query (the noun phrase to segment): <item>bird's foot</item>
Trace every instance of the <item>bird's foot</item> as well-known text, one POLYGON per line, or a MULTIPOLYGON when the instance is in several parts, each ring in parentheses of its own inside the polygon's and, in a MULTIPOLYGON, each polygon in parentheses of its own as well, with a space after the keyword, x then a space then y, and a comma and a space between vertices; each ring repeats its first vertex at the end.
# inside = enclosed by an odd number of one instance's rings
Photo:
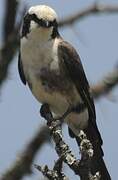
POLYGON ((40 111, 40 115, 44 118, 46 118, 46 115, 50 113, 50 109, 48 104, 46 103, 45 103, 41 105, 40 111))

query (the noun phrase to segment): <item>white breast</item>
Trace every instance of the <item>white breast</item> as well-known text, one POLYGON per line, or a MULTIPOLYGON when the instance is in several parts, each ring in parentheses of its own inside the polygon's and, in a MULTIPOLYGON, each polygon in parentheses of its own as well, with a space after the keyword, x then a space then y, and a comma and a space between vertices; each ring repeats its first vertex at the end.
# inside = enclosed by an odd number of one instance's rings
POLYGON ((44 103, 46 102, 50 104, 55 112, 56 113, 62 113, 67 109, 68 105, 68 103, 65 97, 63 97, 63 95, 58 92, 55 92, 49 93, 46 89, 42 84, 40 80, 36 78, 36 74, 39 73, 40 69, 47 66, 49 68, 53 70, 56 69, 58 70, 59 66, 58 67, 58 62, 57 49, 58 41, 52 42, 54 41, 47 41, 49 42, 42 44, 44 43, 34 40, 29 40, 25 38, 23 38, 21 42, 21 57, 23 64, 24 72, 27 79, 30 79, 32 86, 32 92, 37 99, 42 103, 44 103))
POLYGON ((51 59, 52 53, 50 50, 52 45, 52 42, 51 42, 47 44, 42 44, 39 40, 39 42, 32 40, 28 40, 25 38, 23 38, 21 42, 21 58, 23 62, 23 65, 27 67, 30 66, 34 67, 34 69, 37 68, 44 66, 46 64, 51 63, 49 62, 53 59, 51 59))

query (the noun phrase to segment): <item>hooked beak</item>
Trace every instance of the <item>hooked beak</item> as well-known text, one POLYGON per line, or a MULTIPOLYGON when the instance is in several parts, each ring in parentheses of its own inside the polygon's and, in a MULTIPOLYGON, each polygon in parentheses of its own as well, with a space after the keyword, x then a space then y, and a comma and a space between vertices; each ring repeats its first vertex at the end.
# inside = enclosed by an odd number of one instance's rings
POLYGON ((46 27, 50 27, 50 25, 49 21, 45 21, 46 25, 45 23, 46 27))
POLYGON ((39 24, 39 27, 48 28, 52 26, 50 21, 42 20, 44 21, 41 21, 37 24, 39 24))

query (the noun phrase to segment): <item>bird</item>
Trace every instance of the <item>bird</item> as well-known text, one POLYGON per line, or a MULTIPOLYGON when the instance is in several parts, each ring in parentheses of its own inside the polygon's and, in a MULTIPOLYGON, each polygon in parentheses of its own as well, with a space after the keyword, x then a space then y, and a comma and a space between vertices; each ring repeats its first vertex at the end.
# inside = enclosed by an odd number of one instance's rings
POLYGON ((63 39, 59 32, 58 27, 58 16, 54 9, 46 5, 36 5, 29 8, 24 17, 22 26, 21 31, 20 40, 20 44, 18 62, 18 68, 21 79, 24 85, 28 85, 34 97, 42 104, 48 104, 55 118, 61 117, 66 112, 71 108, 71 112, 67 114, 64 120, 68 125, 69 132, 70 136, 76 139, 79 145, 79 140, 77 140, 77 137, 80 131, 83 130, 92 144, 94 152, 90 169, 93 176, 98 170, 101 176, 101 180, 110 180, 111 178, 107 169, 103 158, 104 154, 102 148, 103 142, 99 131, 97 126, 96 117, 95 107, 93 99, 91 90, 79 55, 75 48, 68 42, 63 39), (81 106, 82 107, 80 113, 77 107, 81 106))

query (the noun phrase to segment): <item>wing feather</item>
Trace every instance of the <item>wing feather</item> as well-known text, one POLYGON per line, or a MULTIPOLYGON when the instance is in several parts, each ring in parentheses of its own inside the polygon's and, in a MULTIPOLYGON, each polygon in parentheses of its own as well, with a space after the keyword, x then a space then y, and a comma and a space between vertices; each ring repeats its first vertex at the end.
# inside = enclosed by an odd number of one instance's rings
POLYGON ((18 69, 21 80, 22 81, 25 86, 26 84, 26 80, 25 75, 23 69, 21 58, 20 54, 19 52, 18 61, 18 69))
POLYGON ((58 48, 59 55, 62 57, 63 61, 63 62, 67 68, 68 74, 69 72, 70 77, 74 83, 83 101, 87 107, 89 112, 89 115, 92 119, 96 119, 95 110, 95 108, 92 96, 90 92, 90 89, 89 84, 87 80, 86 75, 85 75, 83 67, 79 56, 73 47, 68 43, 64 41, 61 41, 58 48))
MULTIPOLYGON (((84 102, 86 107, 88 108, 89 118, 89 126, 88 128, 90 131, 89 127, 92 127, 92 136, 94 136, 95 141, 99 141, 101 145, 102 143, 102 139, 97 126, 96 121, 96 116, 94 102, 91 94, 90 87, 85 74, 80 58, 78 54, 74 48, 68 43, 64 41, 62 41, 59 43, 58 50, 59 56, 63 62, 67 70, 68 74, 75 85, 76 88, 81 97, 83 102, 84 102)), ((93 137, 89 138, 92 139, 92 138, 93 137)), ((91 132, 90 135, 91 137, 91 132)), ((73 137, 73 134, 72 135, 73 137)))

